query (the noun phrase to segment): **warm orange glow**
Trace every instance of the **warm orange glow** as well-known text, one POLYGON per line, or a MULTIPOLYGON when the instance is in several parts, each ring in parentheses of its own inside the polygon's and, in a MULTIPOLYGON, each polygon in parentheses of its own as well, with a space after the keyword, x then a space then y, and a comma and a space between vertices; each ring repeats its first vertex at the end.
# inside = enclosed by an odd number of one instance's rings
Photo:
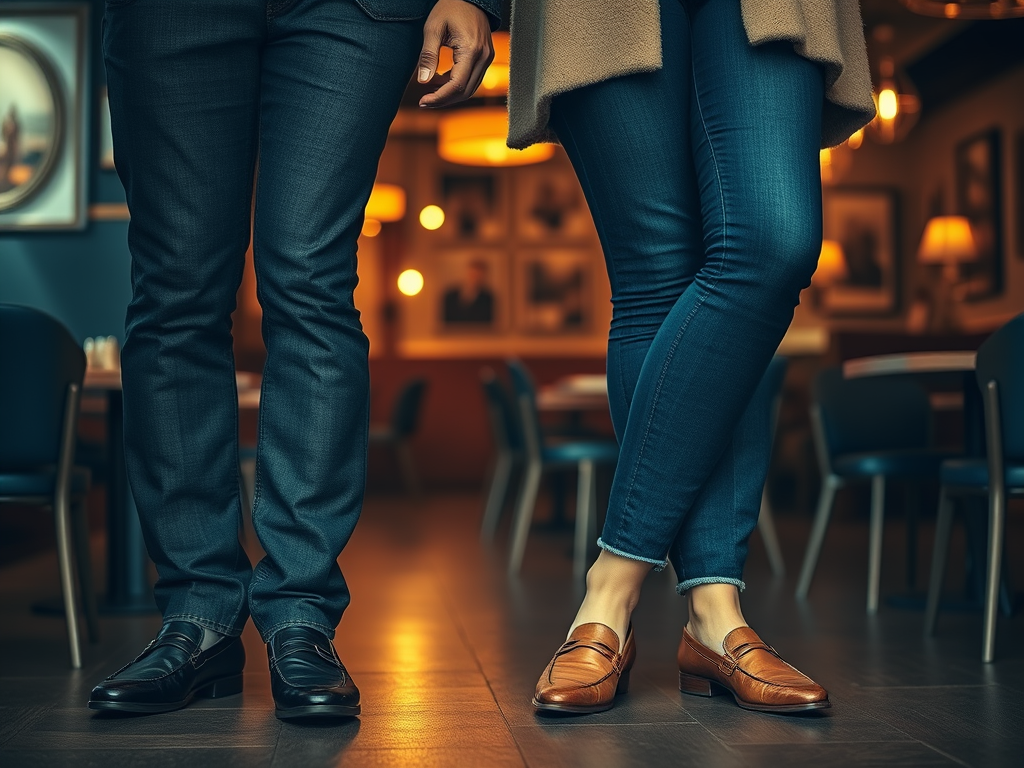
POLYGON ((382 231, 382 225, 380 221, 370 218, 366 218, 364 221, 361 232, 363 236, 372 238, 377 236, 382 231))
POLYGON ((972 261, 978 258, 978 251, 969 220, 962 216, 942 216, 932 218, 927 225, 919 247, 918 260, 924 263, 940 263, 945 264, 972 261))
POLYGON ((14 186, 20 186, 25 184, 33 177, 33 169, 30 165, 19 164, 11 167, 8 172, 7 177, 10 184, 14 186))
POLYGON ((878 113, 880 118, 884 120, 891 120, 895 119, 899 111, 898 97, 894 89, 890 88, 885 88, 878 94, 878 113))
POLYGON ((841 244, 834 240, 823 240, 816 270, 812 278, 812 283, 818 286, 828 286, 846 278, 848 273, 845 255, 841 244))
POLYGON ((399 290, 402 294, 410 297, 418 294, 422 291, 424 284, 424 279, 422 274, 418 271, 414 269, 407 269, 400 274, 397 281, 397 285, 399 290))
POLYGON ((374 183, 365 214, 367 218, 375 219, 379 222, 394 222, 403 218, 406 210, 406 194, 402 187, 391 184, 374 183))
POLYGON ((852 134, 847 141, 848 146, 852 149, 858 149, 863 144, 864 136, 864 128, 861 128, 852 134))
POLYGON ((419 215, 419 222, 425 229, 433 231, 439 229, 443 224, 445 220, 445 213, 443 209, 436 205, 427 205, 421 211, 419 215))
POLYGON ((944 13, 947 18, 954 19, 958 17, 960 13, 960 7, 958 3, 952 2, 944 4, 944 13))
POLYGON ((444 115, 438 124, 438 153, 444 159, 453 163, 476 166, 514 166, 538 163, 548 160, 554 153, 554 146, 549 144, 536 144, 525 150, 512 150, 505 145, 508 127, 508 116, 504 107, 488 107, 479 109, 467 109, 444 115))

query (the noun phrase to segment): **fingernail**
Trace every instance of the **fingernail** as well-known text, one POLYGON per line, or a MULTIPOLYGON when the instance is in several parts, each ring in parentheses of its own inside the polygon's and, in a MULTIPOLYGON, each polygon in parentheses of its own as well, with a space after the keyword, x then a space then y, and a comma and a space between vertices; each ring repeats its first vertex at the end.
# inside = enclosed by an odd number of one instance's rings
POLYGON ((418 75, 418 79, 420 83, 426 82, 430 79, 431 73, 430 69, 426 67, 420 67, 418 75))

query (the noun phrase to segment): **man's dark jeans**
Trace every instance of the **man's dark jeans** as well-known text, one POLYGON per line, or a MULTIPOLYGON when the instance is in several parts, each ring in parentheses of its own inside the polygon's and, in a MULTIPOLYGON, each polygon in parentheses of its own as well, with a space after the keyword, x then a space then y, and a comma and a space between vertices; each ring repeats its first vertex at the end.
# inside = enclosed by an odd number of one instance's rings
POLYGON ((238 635, 250 614, 265 640, 286 625, 307 625, 332 635, 350 596, 336 561, 359 517, 364 487, 368 410, 368 345, 352 300, 356 279, 356 242, 380 153, 422 43, 422 20, 372 20, 353 0, 108 0, 103 35, 117 168, 127 192, 133 291, 122 358, 128 473, 150 555, 158 566, 157 602, 166 619, 189 619, 223 634, 238 635), (230 322, 250 234, 252 213, 255 263, 266 346, 253 519, 265 556, 253 570, 238 540, 240 514, 237 444, 237 408, 230 322))

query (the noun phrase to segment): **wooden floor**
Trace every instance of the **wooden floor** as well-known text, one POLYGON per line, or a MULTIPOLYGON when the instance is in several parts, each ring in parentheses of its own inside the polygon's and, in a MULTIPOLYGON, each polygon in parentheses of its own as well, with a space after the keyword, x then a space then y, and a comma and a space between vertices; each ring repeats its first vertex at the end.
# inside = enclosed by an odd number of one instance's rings
MULTIPOLYGON (((50 554, 0 570, 0 767, 29 766, 457 766, 482 767, 609 766, 1010 766, 1024 763, 1024 618, 1000 619, 997 664, 980 664, 980 614, 944 614, 937 639, 922 639, 920 611, 886 605, 876 618, 864 616, 867 523, 841 520, 831 531, 810 601, 800 606, 792 599, 793 578, 810 520, 781 519, 780 530, 791 576, 773 581, 757 535, 752 543, 744 605, 750 623, 788 659, 829 688, 834 706, 825 716, 785 717, 742 712, 729 698, 685 698, 676 691, 675 650, 686 613, 668 573, 651 575, 634 619, 639 653, 630 691, 609 713, 576 718, 539 718, 528 704, 536 678, 563 636, 579 597, 570 580, 571 532, 533 531, 522 578, 510 581, 503 574, 505 538, 492 548, 478 545, 478 498, 467 495, 436 495, 417 503, 393 497, 369 499, 359 528, 342 560, 355 598, 337 637, 337 647, 363 693, 363 716, 341 724, 282 724, 273 715, 264 648, 250 624, 244 635, 249 658, 243 695, 201 703, 172 714, 134 717, 99 716, 84 708, 89 688, 140 650, 158 627, 157 617, 104 618, 102 643, 88 648, 85 669, 69 671, 62 620, 30 614, 30 602, 57 591, 55 558, 50 554)), ((904 593, 902 527, 897 520, 888 528, 883 589, 890 596, 904 593)), ((1018 564, 1023 536, 1018 519, 1010 533, 1018 564)), ((926 553, 932 531, 925 526, 920 535, 926 553)))

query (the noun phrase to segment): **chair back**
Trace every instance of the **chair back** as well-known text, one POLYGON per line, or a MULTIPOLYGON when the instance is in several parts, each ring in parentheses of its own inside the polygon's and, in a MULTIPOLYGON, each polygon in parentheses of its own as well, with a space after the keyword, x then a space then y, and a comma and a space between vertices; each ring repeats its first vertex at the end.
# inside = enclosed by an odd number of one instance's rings
POLYGON ((782 386, 788 366, 788 359, 779 355, 774 355, 755 393, 754 400, 762 398, 771 403, 772 414, 771 423, 771 430, 774 434, 781 402, 782 386))
POLYGON ((427 386, 426 380, 422 378, 415 378, 408 381, 403 387, 396 399, 393 408, 391 418, 391 430, 395 437, 404 438, 411 436, 417 429, 422 408, 422 404, 427 386))
POLYGON ((813 390, 813 403, 820 425, 822 447, 829 459, 841 454, 881 451, 927 449, 931 441, 932 416, 928 394, 920 385, 909 379, 891 376, 844 379, 841 368, 829 368, 818 373, 813 390))
POLYGON ((535 459, 540 457, 542 445, 542 433, 536 401, 536 388, 531 374, 520 360, 510 357, 506 361, 520 417, 518 421, 521 429, 523 445, 527 455, 535 459))
POLYGON ((522 436, 516 407, 511 397, 493 369, 488 367, 481 370, 480 375, 482 387, 484 392, 488 415, 496 447, 499 451, 516 452, 522 450, 522 436))
POLYGON ((32 308, 0 303, 0 344, 5 360, 0 373, 0 468, 7 470, 24 470, 57 464, 61 453, 62 433, 69 386, 73 384, 81 388, 86 368, 86 356, 65 326, 49 315, 32 308))
POLYGON ((978 350, 976 368, 977 382, 984 393, 989 382, 996 381, 998 389, 1000 424, 1004 459, 1016 462, 1024 461, 1024 314, 1021 314, 992 334, 978 350))

